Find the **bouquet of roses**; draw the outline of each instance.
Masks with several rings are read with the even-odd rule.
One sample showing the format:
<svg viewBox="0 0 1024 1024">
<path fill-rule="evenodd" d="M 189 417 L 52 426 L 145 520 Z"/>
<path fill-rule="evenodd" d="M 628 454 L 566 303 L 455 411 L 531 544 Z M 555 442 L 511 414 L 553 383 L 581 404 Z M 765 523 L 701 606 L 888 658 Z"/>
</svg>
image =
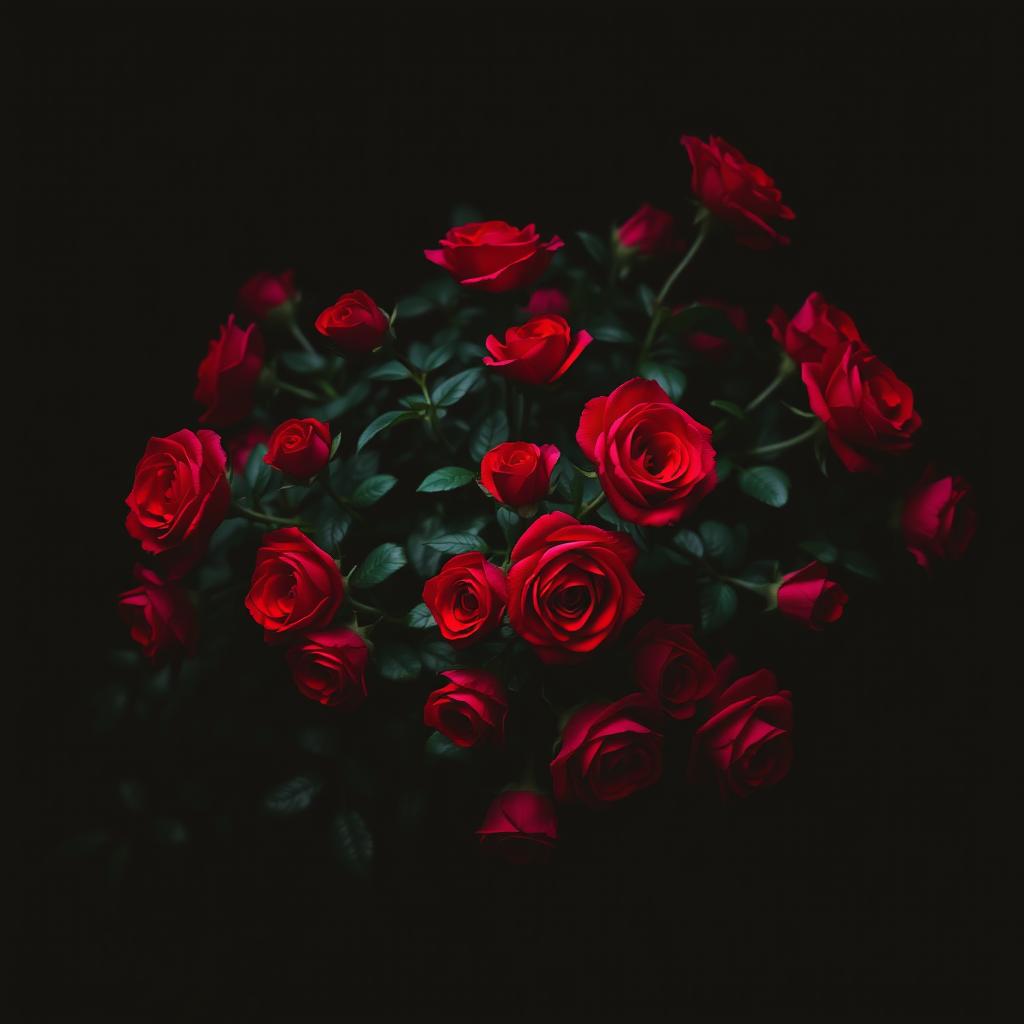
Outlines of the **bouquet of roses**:
<svg viewBox="0 0 1024 1024">
<path fill-rule="evenodd" d="M 923 425 L 910 387 L 861 336 L 852 317 L 813 291 L 797 311 L 762 310 L 759 325 L 740 305 L 686 294 L 687 269 L 705 244 L 767 249 L 790 242 L 780 228 L 795 217 L 770 177 L 725 141 L 682 137 L 692 168 L 692 216 L 682 219 L 646 204 L 605 239 L 582 231 L 570 246 L 533 228 L 463 216 L 425 256 L 441 272 L 388 310 L 361 290 L 346 292 L 305 327 L 292 273 L 250 278 L 198 368 L 199 426 L 149 440 L 135 473 L 125 525 L 144 555 L 119 605 L 134 639 L 172 687 L 186 665 L 214 690 L 241 649 L 265 652 L 259 686 L 293 687 L 323 762 L 351 766 L 351 750 L 363 751 L 365 773 L 379 744 L 407 743 L 410 778 L 423 759 L 460 764 L 482 844 L 521 860 L 545 854 L 557 843 L 559 813 L 572 803 L 598 809 L 660 782 L 666 752 L 677 750 L 686 786 L 717 786 L 725 797 L 744 797 L 785 778 L 793 757 L 793 686 L 762 664 L 745 625 L 770 613 L 781 631 L 824 630 L 842 617 L 849 574 L 876 579 L 886 558 L 914 558 L 923 567 L 964 554 L 975 527 L 971 489 L 962 479 L 912 456 Z M 365 866 L 373 841 L 349 784 L 331 810 L 335 838 L 353 867 Z M 295 813 L 327 799 L 329 771 L 313 770 L 274 785 L 265 798 L 269 812 Z M 376 703 L 378 740 L 360 743 Z"/>
</svg>

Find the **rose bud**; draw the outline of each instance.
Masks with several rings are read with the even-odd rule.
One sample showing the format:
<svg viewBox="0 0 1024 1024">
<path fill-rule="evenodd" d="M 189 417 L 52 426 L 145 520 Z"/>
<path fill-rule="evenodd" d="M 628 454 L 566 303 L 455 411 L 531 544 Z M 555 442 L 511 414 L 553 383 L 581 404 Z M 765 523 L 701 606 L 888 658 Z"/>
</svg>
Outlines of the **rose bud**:
<svg viewBox="0 0 1024 1024">
<path fill-rule="evenodd" d="M 123 621 L 129 626 L 131 639 L 141 646 L 146 657 L 155 662 L 162 653 L 174 657 L 195 654 L 198 635 L 198 622 L 195 609 L 184 587 L 177 583 L 164 580 L 156 573 L 140 565 L 135 565 L 134 575 L 139 585 L 119 595 L 119 612 Z"/>
<path fill-rule="evenodd" d="M 572 336 L 569 325 L 562 316 L 550 314 L 532 318 L 523 325 L 507 328 L 503 343 L 491 334 L 484 343 L 490 355 L 483 358 L 483 362 L 508 378 L 525 383 L 537 385 L 551 383 L 563 376 L 593 340 L 585 329 Z"/>
<path fill-rule="evenodd" d="M 775 306 L 767 319 L 773 337 L 791 359 L 798 363 L 818 362 L 826 352 L 834 348 L 842 349 L 851 345 L 865 346 L 854 322 L 848 314 L 837 308 L 828 304 L 819 293 L 813 292 L 806 299 L 798 312 L 790 320 L 780 306 Z"/>
<path fill-rule="evenodd" d="M 264 628 L 268 642 L 283 635 L 319 629 L 331 623 L 344 595 L 344 585 L 340 571 L 334 560 L 296 527 L 287 527 L 264 534 L 262 545 L 258 551 L 250 589 L 245 599 L 245 605 L 256 622 Z"/>
<path fill-rule="evenodd" d="M 708 656 L 693 638 L 691 626 L 668 624 L 656 619 L 643 628 L 634 639 L 634 675 L 639 689 L 647 694 L 670 716 L 679 720 L 691 718 L 695 714 L 697 702 L 706 697 L 716 688 L 717 676 Z"/>
<path fill-rule="evenodd" d="M 788 244 L 789 239 L 770 225 L 770 220 L 795 220 L 794 212 L 782 202 L 781 194 L 765 171 L 750 162 L 735 148 L 720 138 L 712 136 L 707 143 L 692 136 L 682 135 L 681 142 L 686 149 L 692 166 L 691 187 L 696 198 L 714 217 L 734 230 L 739 244 L 756 249 L 770 248 L 773 243 Z"/>
<path fill-rule="evenodd" d="M 628 535 L 581 523 L 565 512 L 552 512 L 537 518 L 522 535 L 511 552 L 508 585 L 509 620 L 515 632 L 532 646 L 540 659 L 547 664 L 579 662 L 603 644 L 615 639 L 622 627 L 641 607 L 644 595 L 630 573 L 639 552 Z"/>
<path fill-rule="evenodd" d="M 268 443 L 270 436 L 270 430 L 262 423 L 254 423 L 239 433 L 234 435 L 226 441 L 226 445 L 232 469 L 235 474 L 243 473 L 249 458 L 253 451 L 258 445 Z"/>
<path fill-rule="evenodd" d="M 657 782 L 662 774 L 662 734 L 659 730 L 660 712 L 645 694 L 633 693 L 611 704 L 591 704 L 575 712 L 564 725 L 558 753 L 550 765 L 555 798 L 561 802 L 581 802 L 593 807 L 622 799 Z"/>
<path fill-rule="evenodd" d="M 557 446 L 547 444 L 539 446 L 528 442 L 507 442 L 497 446 L 488 452 L 481 461 L 480 474 L 481 484 L 496 501 L 516 509 L 535 505 L 546 497 L 549 491 L 551 473 L 560 456 Z"/>
<path fill-rule="evenodd" d="M 495 630 L 500 624 L 506 605 L 506 579 L 501 569 L 486 560 L 481 552 L 467 552 L 454 556 L 446 562 L 439 573 L 425 583 L 422 594 L 423 600 L 431 612 L 443 637 L 455 646 L 460 647 L 476 642 Z"/>
<path fill-rule="evenodd" d="M 423 251 L 427 259 L 446 270 L 463 286 L 493 293 L 503 292 L 530 285 L 541 275 L 550 263 L 552 253 L 565 245 L 556 235 L 544 243 L 532 223 L 521 229 L 499 220 L 466 224 L 450 229 L 440 243 L 441 249 Z"/>
<path fill-rule="evenodd" d="M 504 740 L 504 727 L 508 709 L 506 694 L 503 686 L 496 676 L 483 670 L 463 668 L 440 673 L 449 683 L 429 694 L 424 709 L 424 724 L 440 732 L 459 747 L 471 747 L 488 742 L 499 744 Z"/>
<path fill-rule="evenodd" d="M 521 864 L 547 859 L 557 842 L 557 823 L 554 805 L 548 797 L 531 790 L 506 790 L 498 795 L 489 806 L 481 826 L 477 831 L 482 848 L 493 850 L 512 863 Z"/>
<path fill-rule="evenodd" d="M 922 568 L 929 568 L 931 559 L 956 560 L 963 556 L 975 533 L 976 519 L 974 496 L 971 486 L 961 476 L 948 476 L 936 479 L 930 470 L 921 481 L 911 489 L 906 498 L 901 517 L 902 532 L 907 548 Z"/>
<path fill-rule="evenodd" d="M 292 478 L 305 480 L 315 476 L 326 466 L 329 460 L 332 440 L 329 425 L 313 418 L 296 419 L 292 418 L 283 422 L 275 428 L 269 439 L 267 452 L 262 461 Z"/>
<path fill-rule="evenodd" d="M 236 306 L 240 315 L 249 320 L 262 320 L 284 307 L 289 307 L 298 294 L 294 284 L 294 274 L 289 270 L 277 275 L 266 272 L 260 272 L 249 278 L 240 288 L 236 300 Z"/>
<path fill-rule="evenodd" d="M 715 699 L 711 716 L 695 733 L 691 747 L 689 777 L 691 782 L 698 783 L 713 775 L 723 795 L 745 796 L 760 788 L 778 783 L 788 772 L 792 761 L 792 701 L 790 691 L 779 691 L 773 672 L 763 669 L 730 683 Z"/>
<path fill-rule="evenodd" d="M 365 670 L 368 657 L 368 649 L 362 637 L 351 629 L 339 626 L 306 633 L 295 643 L 289 647 L 285 655 L 297 688 L 306 697 L 323 705 L 350 711 L 360 706 L 366 698 Z"/>
<path fill-rule="evenodd" d="M 172 578 L 179 578 L 202 558 L 212 534 L 224 519 L 230 504 L 230 490 L 225 472 L 226 458 L 219 436 L 211 430 L 192 431 L 184 429 L 166 437 L 150 438 L 142 458 L 137 465 L 132 489 L 125 500 L 129 510 L 125 524 L 128 533 L 141 543 L 143 550 L 156 556 L 161 573 Z"/>
<path fill-rule="evenodd" d="M 333 341 L 342 352 L 369 352 L 381 346 L 390 329 L 388 319 L 372 298 L 365 291 L 357 290 L 342 295 L 334 304 L 321 312 L 315 322 L 316 330 Z"/>
<path fill-rule="evenodd" d="M 199 417 L 200 422 L 220 427 L 230 426 L 248 417 L 253 407 L 256 384 L 264 365 L 264 343 L 259 328 L 253 325 L 242 329 L 236 323 L 232 314 L 222 327 L 218 339 L 210 341 L 207 354 L 199 365 L 197 385 L 194 394 L 195 400 L 206 408 Z"/>
<path fill-rule="evenodd" d="M 838 621 L 848 600 L 848 596 L 839 584 L 827 578 L 827 569 L 822 563 L 814 561 L 800 569 L 784 576 L 777 589 L 777 606 L 781 613 L 797 620 L 814 630 L 821 630 L 826 625 Z"/>
<path fill-rule="evenodd" d="M 672 248 L 675 222 L 673 215 L 648 203 L 644 204 L 615 231 L 615 238 L 619 246 L 628 252 L 637 252 L 643 255 L 654 255 Z"/>
<path fill-rule="evenodd" d="M 691 349 L 713 360 L 721 360 L 732 350 L 732 342 L 727 338 L 702 330 L 690 332 L 687 340 Z M 703 298 L 698 300 L 699 305 L 722 311 L 737 333 L 744 335 L 748 333 L 749 328 L 747 314 L 742 307 L 725 303 L 717 299 Z"/>
<path fill-rule="evenodd" d="M 627 521 L 650 526 L 673 525 L 716 486 L 715 452 L 711 444 L 711 431 L 674 404 L 657 382 L 636 377 L 615 389 L 611 394 L 589 400 L 582 413 L 576 437 L 586 457 L 596 465 L 599 481 L 614 511 Z"/>
<path fill-rule="evenodd" d="M 535 290 L 529 298 L 526 308 L 527 313 L 534 317 L 549 314 L 564 316 L 568 315 L 570 306 L 567 296 L 557 288 Z"/>
</svg>

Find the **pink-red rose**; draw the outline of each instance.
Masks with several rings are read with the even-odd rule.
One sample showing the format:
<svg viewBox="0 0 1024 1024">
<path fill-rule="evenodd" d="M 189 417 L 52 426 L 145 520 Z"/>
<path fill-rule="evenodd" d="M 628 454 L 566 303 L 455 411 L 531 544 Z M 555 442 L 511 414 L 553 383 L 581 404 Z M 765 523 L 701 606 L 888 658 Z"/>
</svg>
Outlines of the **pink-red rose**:
<svg viewBox="0 0 1024 1024">
<path fill-rule="evenodd" d="M 471 747 L 486 743 L 499 744 L 503 742 L 508 705 L 504 687 L 494 674 L 478 669 L 460 668 L 441 673 L 447 684 L 434 691 L 428 696 L 424 709 L 424 723 L 441 733 L 459 747 Z"/>
<path fill-rule="evenodd" d="M 536 290 L 531 294 L 525 310 L 533 317 L 548 314 L 567 316 L 570 309 L 570 304 L 567 296 L 557 288 Z"/>
<path fill-rule="evenodd" d="M 493 850 L 511 862 L 520 864 L 546 859 L 557 842 L 557 823 L 554 805 L 545 795 L 529 790 L 509 790 L 499 794 L 491 803 L 477 832 L 482 848 Z"/>
<path fill-rule="evenodd" d="M 422 594 L 423 599 L 434 618 L 443 637 L 458 648 L 475 642 L 492 632 L 500 625 L 506 606 L 506 581 L 504 573 L 479 552 L 467 552 L 451 557 L 437 575 L 426 581 Z"/>
<path fill-rule="evenodd" d="M 295 299 L 298 293 L 295 287 L 293 271 L 289 270 L 279 274 L 260 272 L 251 277 L 240 287 L 236 301 L 238 312 L 245 318 L 251 320 L 262 320 L 275 310 Z"/>
<path fill-rule="evenodd" d="M 198 622 L 195 609 L 184 587 L 175 582 L 162 579 L 158 574 L 137 564 L 133 573 L 139 585 L 119 595 L 119 610 L 121 617 L 129 628 L 132 640 L 141 646 L 146 657 L 154 661 L 161 655 L 178 656 L 185 654 L 194 654 L 198 637 Z"/>
<path fill-rule="evenodd" d="M 263 461 L 281 472 L 298 479 L 307 479 L 313 477 L 325 467 L 329 459 L 332 440 L 329 427 L 326 423 L 313 418 L 288 419 L 275 428 L 268 441 L 268 449 Z"/>
<path fill-rule="evenodd" d="M 316 331 L 331 339 L 339 349 L 345 352 L 368 352 L 382 345 L 389 330 L 388 319 L 373 299 L 361 289 L 342 295 L 334 304 L 321 312 L 315 322 Z"/>
<path fill-rule="evenodd" d="M 635 377 L 615 389 L 610 395 L 590 399 L 583 410 L 576 437 L 584 453 L 596 466 L 599 481 L 614 511 L 626 521 L 652 526 L 674 524 L 716 485 L 715 452 L 711 444 L 711 431 L 674 404 L 657 382 Z"/>
<path fill-rule="evenodd" d="M 812 629 L 819 630 L 839 620 L 849 597 L 839 584 L 827 578 L 827 569 L 822 563 L 815 561 L 784 576 L 779 586 L 777 594 L 778 609 L 781 613 L 797 620 Z"/>
<path fill-rule="evenodd" d="M 641 207 L 616 229 L 616 239 L 622 248 L 636 251 L 644 255 L 653 255 L 672 248 L 675 222 L 673 215 L 648 203 L 644 203 Z"/>
<path fill-rule="evenodd" d="M 692 627 L 653 620 L 638 633 L 634 641 L 634 675 L 639 689 L 644 692 L 669 715 L 678 720 L 689 719 L 695 714 L 697 702 L 709 695 L 716 687 L 717 677 L 708 656 L 693 637 Z"/>
<path fill-rule="evenodd" d="M 264 341 L 259 328 L 253 325 L 241 329 L 232 314 L 221 328 L 218 338 L 210 341 L 207 354 L 199 365 L 194 397 L 205 409 L 199 417 L 200 422 L 219 427 L 230 426 L 248 417 L 253 408 L 256 385 L 264 364 Z"/>
<path fill-rule="evenodd" d="M 907 548 L 922 568 L 929 568 L 931 560 L 956 560 L 963 556 L 976 531 L 976 513 L 973 490 L 961 476 L 948 476 L 937 478 L 929 471 L 921 481 L 911 489 L 906 498 L 901 517 L 902 532 Z"/>
<path fill-rule="evenodd" d="M 773 336 L 790 358 L 799 363 L 820 361 L 825 352 L 837 347 L 841 349 L 851 345 L 863 346 L 863 342 L 855 323 L 847 313 L 827 303 L 819 293 L 813 292 L 807 298 L 796 314 L 790 319 L 780 307 L 774 307 L 767 320 Z"/>
<path fill-rule="evenodd" d="M 498 502 L 514 508 L 519 508 L 534 505 L 545 498 L 549 492 L 551 473 L 560 456 L 559 450 L 553 445 L 537 445 L 526 442 L 506 442 L 490 450 L 481 461 L 480 474 L 481 484 Z"/>
<path fill-rule="evenodd" d="M 523 325 L 507 328 L 503 342 L 493 335 L 488 336 L 485 343 L 489 355 L 483 358 L 483 363 L 511 379 L 534 385 L 550 383 L 561 378 L 582 354 L 593 339 L 587 331 L 582 330 L 573 335 L 566 320 L 555 313 L 532 318 Z"/>
<path fill-rule="evenodd" d="M 300 639 L 288 648 L 286 656 L 296 687 L 304 696 L 325 706 L 336 707 L 343 711 L 351 711 L 360 706 L 366 698 L 365 670 L 368 658 L 368 649 L 362 638 L 353 630 L 339 626 L 304 633 Z"/>
<path fill-rule="evenodd" d="M 235 474 L 243 473 L 250 455 L 258 445 L 268 443 L 271 433 L 263 423 L 253 423 L 242 431 L 227 439 L 226 446 L 232 469 Z"/>
</svg>

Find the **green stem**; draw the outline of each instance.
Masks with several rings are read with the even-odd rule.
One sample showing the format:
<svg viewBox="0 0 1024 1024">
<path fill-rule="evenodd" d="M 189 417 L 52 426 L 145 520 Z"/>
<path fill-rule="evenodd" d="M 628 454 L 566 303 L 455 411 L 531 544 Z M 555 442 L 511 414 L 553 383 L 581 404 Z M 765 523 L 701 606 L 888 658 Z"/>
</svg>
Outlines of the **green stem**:
<svg viewBox="0 0 1024 1024">
<path fill-rule="evenodd" d="M 707 236 L 710 228 L 710 217 L 705 213 L 702 217 L 699 213 L 697 222 L 698 230 L 693 242 L 677 266 L 673 270 L 657 295 L 655 302 L 656 307 L 661 307 L 664 301 L 675 282 L 683 271 L 687 267 L 701 247 Z"/>
<path fill-rule="evenodd" d="M 304 350 L 311 354 L 316 354 L 316 350 L 310 341 L 295 321 L 291 320 L 289 323 L 289 328 L 290 332 L 295 339 Z"/>
<path fill-rule="evenodd" d="M 403 365 L 417 385 L 426 404 L 428 418 L 434 437 L 444 445 L 449 452 L 454 453 L 455 447 L 445 434 L 441 426 L 436 407 L 433 401 L 426 383 L 426 374 L 420 370 L 398 351 L 396 343 L 397 339 L 392 330 L 388 332 L 382 347 L 386 354 Z"/>
<path fill-rule="evenodd" d="M 606 500 L 606 496 L 603 491 L 600 494 L 589 502 L 583 505 L 577 517 L 581 521 L 585 519 L 589 513 L 601 506 Z"/>
<path fill-rule="evenodd" d="M 746 405 L 744 411 L 749 412 L 756 408 L 775 392 L 781 385 L 793 372 L 795 368 L 795 364 L 789 357 L 784 355 L 775 376 L 769 384 Z"/>
<path fill-rule="evenodd" d="M 300 519 L 280 517 L 254 511 L 243 506 L 237 503 L 233 503 L 231 509 L 238 515 L 258 523 L 263 523 L 271 525 L 288 526 L 299 526 L 303 524 Z"/>
<path fill-rule="evenodd" d="M 275 386 L 280 390 L 308 401 L 320 401 L 320 396 L 311 391 L 286 382 L 278 378 L 275 381 Z"/>
<path fill-rule="evenodd" d="M 349 595 L 348 600 L 351 605 L 355 610 L 378 616 L 382 619 L 394 623 L 400 623 L 405 622 L 403 618 L 393 616 L 374 606 L 362 602 L 354 598 Z"/>
<path fill-rule="evenodd" d="M 802 433 L 781 441 L 751 449 L 746 454 L 751 455 L 764 455 L 779 452 L 796 446 L 816 436 L 823 429 L 823 424 L 818 421 Z"/>
</svg>

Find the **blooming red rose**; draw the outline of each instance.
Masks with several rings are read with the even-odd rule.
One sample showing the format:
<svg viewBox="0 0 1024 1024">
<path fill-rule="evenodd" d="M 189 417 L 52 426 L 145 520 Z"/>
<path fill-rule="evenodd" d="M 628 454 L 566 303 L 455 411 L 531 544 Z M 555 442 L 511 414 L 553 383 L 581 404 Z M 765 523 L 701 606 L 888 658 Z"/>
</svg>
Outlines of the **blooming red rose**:
<svg viewBox="0 0 1024 1024">
<path fill-rule="evenodd" d="M 729 684 L 715 699 L 711 716 L 697 731 L 692 742 L 689 775 L 692 782 L 698 782 L 710 775 L 715 777 L 723 795 L 745 796 L 758 789 L 776 783 L 786 775 L 792 763 L 792 701 L 790 691 L 779 691 L 774 674 L 763 669 Z"/>
<path fill-rule="evenodd" d="M 682 135 L 681 142 L 686 148 L 692 167 L 691 187 L 697 199 L 713 216 L 733 229 L 740 244 L 757 249 L 769 248 L 773 243 L 788 244 L 789 239 L 777 230 L 769 221 L 796 219 L 793 211 L 782 202 L 781 193 L 764 170 L 748 161 L 740 152 L 724 140 L 713 136 L 706 143 L 692 136 Z"/>
<path fill-rule="evenodd" d="M 550 383 L 562 377 L 592 341 L 591 335 L 583 329 L 572 336 L 569 325 L 562 316 L 549 314 L 532 318 L 523 325 L 507 328 L 503 342 L 493 335 L 487 337 L 485 344 L 490 355 L 483 358 L 483 363 L 514 380 L 536 385 Z"/>
<path fill-rule="evenodd" d="M 645 255 L 653 255 L 671 248 L 673 243 L 674 219 L 672 214 L 645 203 L 615 231 L 616 240 L 623 249 L 635 250 Z"/>
<path fill-rule="evenodd" d="M 778 608 L 780 612 L 801 622 L 813 630 L 820 630 L 826 625 L 836 622 L 842 615 L 848 596 L 839 584 L 827 578 L 827 569 L 822 563 L 814 561 L 800 569 L 784 576 L 779 586 L 777 594 Z"/>
<path fill-rule="evenodd" d="M 210 341 L 207 354 L 199 365 L 197 385 L 194 394 L 195 400 L 205 407 L 199 418 L 200 422 L 220 427 L 229 426 L 246 418 L 252 410 L 256 385 L 264 364 L 264 341 L 259 328 L 253 325 L 241 329 L 232 314 L 222 327 L 218 338 Z"/>
<path fill-rule="evenodd" d="M 508 579 L 508 606 L 511 625 L 534 649 L 542 661 L 550 664 L 580 661 L 604 643 L 615 638 L 626 621 L 638 612 L 644 596 L 630 574 L 638 552 L 628 535 L 581 523 L 565 512 L 552 512 L 537 518 L 523 534 L 512 550 Z"/>
<path fill-rule="evenodd" d="M 707 331 L 694 331 L 688 335 L 688 342 L 691 348 L 700 353 L 713 359 L 723 358 L 731 350 L 732 344 L 730 340 Z M 715 299 L 703 298 L 699 300 L 699 305 L 722 311 L 735 330 L 740 334 L 748 334 L 748 320 L 746 312 L 742 307 L 726 303 Z"/>
<path fill-rule="evenodd" d="M 698 701 L 708 696 L 715 688 L 717 680 L 714 668 L 705 652 L 693 638 L 692 627 L 653 620 L 639 632 L 634 641 L 634 674 L 638 687 L 652 698 L 671 717 L 681 720 L 693 717 Z"/>
<path fill-rule="evenodd" d="M 319 629 L 331 622 L 344 596 L 344 586 L 340 571 L 334 560 L 296 527 L 287 527 L 264 534 L 262 545 L 258 551 L 250 589 L 245 599 L 245 605 L 254 619 L 265 629 L 267 640 L 286 634 Z"/>
<path fill-rule="evenodd" d="M 154 662 L 163 653 L 171 655 L 194 654 L 198 636 L 198 621 L 194 607 L 184 587 L 177 583 L 162 579 L 157 573 L 137 564 L 133 573 L 139 585 L 119 595 L 119 611 L 122 619 L 129 627 L 132 640 L 141 646 L 146 657 Z"/>
<path fill-rule="evenodd" d="M 226 446 L 232 469 L 235 474 L 243 473 L 250 455 L 257 446 L 269 442 L 270 430 L 263 423 L 253 423 L 241 432 L 235 434 L 226 441 Z"/>
<path fill-rule="evenodd" d="M 552 253 L 565 245 L 556 235 L 546 242 L 542 241 L 533 224 L 521 229 L 499 220 L 463 224 L 449 230 L 436 250 L 423 250 L 427 259 L 448 271 L 461 285 L 493 293 L 502 292 L 529 285 L 537 279 L 549 265 Z"/>
<path fill-rule="evenodd" d="M 565 316 L 569 313 L 570 305 L 567 296 L 557 288 L 536 290 L 531 294 L 525 310 L 532 316 L 538 316 L 548 314 L 553 314 Z"/>
<path fill-rule="evenodd" d="M 151 438 L 136 468 L 132 489 L 125 500 L 129 510 L 125 523 L 128 534 L 140 541 L 144 551 L 156 555 L 161 571 L 169 577 L 178 578 L 190 569 L 204 554 L 211 535 L 224 518 L 230 503 L 230 490 L 225 473 L 226 457 L 219 436 L 211 430 L 192 431 L 184 429 L 166 437 Z"/>
<path fill-rule="evenodd" d="M 516 508 L 534 505 L 546 497 L 549 491 L 551 473 L 560 456 L 557 446 L 547 444 L 539 446 L 528 442 L 506 442 L 490 450 L 481 461 L 480 477 L 482 485 L 498 502 Z"/>
<path fill-rule="evenodd" d="M 425 583 L 422 596 L 437 624 L 443 637 L 457 647 L 465 646 L 481 639 L 499 626 L 506 607 L 506 579 L 501 569 L 486 560 L 481 552 L 467 552 L 454 556 L 445 563 L 440 572 Z"/>
<path fill-rule="evenodd" d="M 260 272 L 249 278 L 240 288 L 236 300 L 237 311 L 245 318 L 251 320 L 262 320 L 275 310 L 293 300 L 298 294 L 294 284 L 294 271 L 289 270 L 277 275 L 267 272 Z"/>
<path fill-rule="evenodd" d="M 653 526 L 665 526 L 676 522 L 716 485 L 715 452 L 711 444 L 711 430 L 699 423 L 671 401 L 658 382 L 634 377 L 608 395 L 589 400 L 582 413 L 576 437 L 586 457 L 596 465 L 599 481 L 614 511 L 626 521 Z"/>
<path fill-rule="evenodd" d="M 904 504 L 901 520 L 903 536 L 908 550 L 923 568 L 928 568 L 931 559 L 958 559 L 962 557 L 974 536 L 976 525 L 976 514 L 973 491 L 970 485 L 960 476 L 948 476 L 937 479 L 930 470 L 921 481 L 910 490 Z"/>
<path fill-rule="evenodd" d="M 482 847 L 494 850 L 513 863 L 526 863 L 546 858 L 557 841 L 557 823 L 555 809 L 551 800 L 542 794 L 529 790 L 508 790 L 499 794 L 492 802 L 477 833 Z"/>
<path fill-rule="evenodd" d="M 826 425 L 831 446 L 846 468 L 853 473 L 877 468 L 877 457 L 906 451 L 912 446 L 914 434 L 921 424 L 921 418 L 915 409 L 912 390 L 863 345 L 836 345 L 826 350 L 818 362 L 803 362 L 801 370 L 811 409 Z"/>
<path fill-rule="evenodd" d="M 851 345 L 865 347 L 855 323 L 847 313 L 827 303 L 819 293 L 813 292 L 807 298 L 797 313 L 790 319 L 780 307 L 776 306 L 767 319 L 773 337 L 783 348 L 789 357 L 798 363 L 820 361 L 825 352 L 837 347 L 842 348 Z"/>
<path fill-rule="evenodd" d="M 591 704 L 579 710 L 569 718 L 562 732 L 560 749 L 551 764 L 554 795 L 559 802 L 582 802 L 591 806 L 598 806 L 624 798 L 657 782 L 662 772 L 662 734 L 659 730 L 661 713 L 645 694 L 633 693 L 611 704 Z"/>
<path fill-rule="evenodd" d="M 329 459 L 332 440 L 329 425 L 314 418 L 287 419 L 275 428 L 268 442 L 268 449 L 263 461 L 274 468 L 294 478 L 307 479 L 316 475 L 326 466 Z"/>
<path fill-rule="evenodd" d="M 448 682 L 428 696 L 424 709 L 424 723 L 429 727 L 437 730 L 459 747 L 471 747 L 488 742 L 500 744 L 504 738 L 504 729 L 508 706 L 504 687 L 495 675 L 481 669 L 451 669 L 441 674 Z"/>
<path fill-rule="evenodd" d="M 304 696 L 323 705 L 350 711 L 360 706 L 366 698 L 365 670 L 368 657 L 368 649 L 362 637 L 351 629 L 338 626 L 305 633 L 299 640 L 288 648 L 286 656 L 296 686 Z"/>
<path fill-rule="evenodd" d="M 368 352 L 382 345 L 389 328 L 388 319 L 372 298 L 365 291 L 357 290 L 342 295 L 333 305 L 322 311 L 316 319 L 315 326 L 319 333 L 331 339 L 343 352 Z"/>
</svg>

